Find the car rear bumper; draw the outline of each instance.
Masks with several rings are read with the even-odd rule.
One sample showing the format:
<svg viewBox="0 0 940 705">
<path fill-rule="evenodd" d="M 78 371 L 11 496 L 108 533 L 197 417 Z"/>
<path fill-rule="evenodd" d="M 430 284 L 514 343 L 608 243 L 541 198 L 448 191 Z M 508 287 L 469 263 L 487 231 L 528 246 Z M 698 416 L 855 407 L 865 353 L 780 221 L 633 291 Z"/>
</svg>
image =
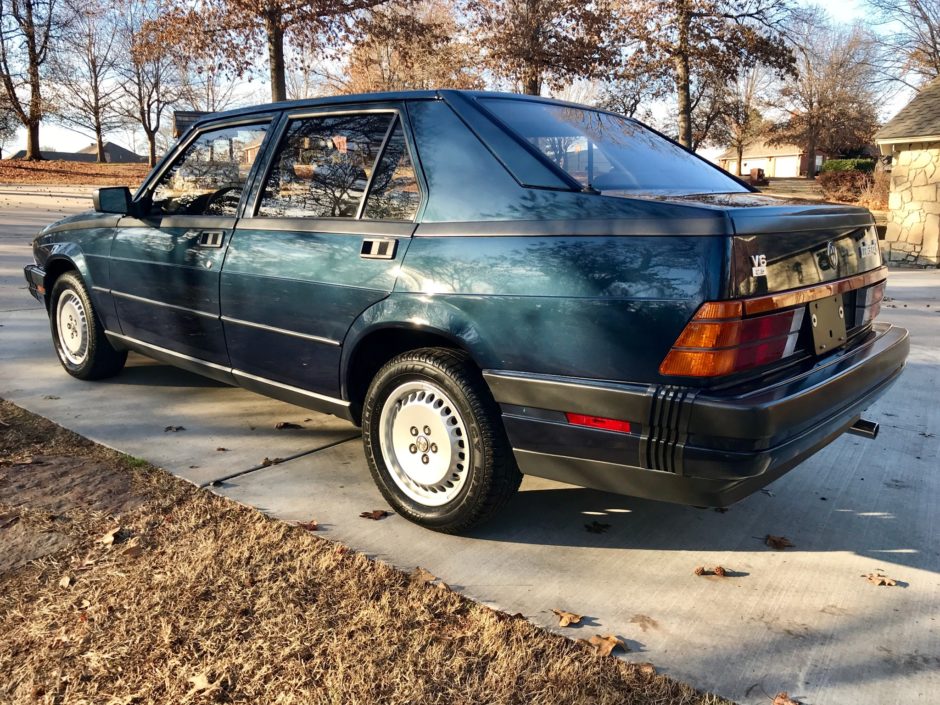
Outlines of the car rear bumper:
<svg viewBox="0 0 940 705">
<path fill-rule="evenodd" d="M 24 273 L 30 294 L 41 303 L 45 304 L 45 289 L 44 285 L 45 277 L 45 272 L 39 265 L 31 264 L 24 267 Z"/>
<path fill-rule="evenodd" d="M 483 373 L 503 411 L 504 423 L 522 473 L 619 493 L 700 506 L 727 506 L 768 484 L 838 437 L 858 420 L 863 410 L 888 389 L 902 372 L 910 347 L 907 330 L 876 323 L 868 334 L 849 348 L 819 361 L 812 368 L 763 386 L 717 391 L 671 386 L 603 383 L 591 380 L 490 371 Z M 565 412 L 631 421 L 630 434 L 573 426 L 566 421 Z"/>
</svg>

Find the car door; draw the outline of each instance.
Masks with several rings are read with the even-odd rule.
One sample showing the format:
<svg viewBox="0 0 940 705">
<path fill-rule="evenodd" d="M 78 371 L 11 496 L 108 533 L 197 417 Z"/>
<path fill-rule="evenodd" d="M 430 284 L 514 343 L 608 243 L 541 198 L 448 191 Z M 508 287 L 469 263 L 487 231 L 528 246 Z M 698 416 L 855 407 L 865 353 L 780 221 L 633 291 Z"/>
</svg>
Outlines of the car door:
<svg viewBox="0 0 940 705">
<path fill-rule="evenodd" d="M 332 108 L 286 115 L 264 177 L 258 181 L 251 208 L 238 223 L 224 262 L 221 280 L 221 318 L 236 379 L 245 386 L 269 393 L 286 386 L 335 399 L 339 396 L 339 368 L 342 342 L 353 321 L 367 308 L 391 293 L 423 198 L 406 134 L 407 126 L 399 106 L 384 104 L 358 110 Z"/>
<path fill-rule="evenodd" d="M 187 138 L 136 199 L 137 217 L 123 217 L 117 225 L 109 262 L 111 290 L 123 336 L 142 344 L 227 368 L 228 360 L 219 309 L 219 277 L 224 256 L 258 155 L 271 122 L 271 115 L 206 126 Z"/>
</svg>

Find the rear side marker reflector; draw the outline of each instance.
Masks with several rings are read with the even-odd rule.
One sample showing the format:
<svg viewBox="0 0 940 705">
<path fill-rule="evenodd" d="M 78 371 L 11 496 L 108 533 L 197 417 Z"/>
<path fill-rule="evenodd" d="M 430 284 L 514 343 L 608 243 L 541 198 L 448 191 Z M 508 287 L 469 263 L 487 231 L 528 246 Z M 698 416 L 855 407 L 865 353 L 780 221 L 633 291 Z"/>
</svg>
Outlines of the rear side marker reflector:
<svg viewBox="0 0 940 705">
<path fill-rule="evenodd" d="M 573 425 L 593 428 L 624 433 L 629 433 L 631 430 L 631 423 L 626 421 L 594 416 L 570 413 L 566 413 L 567 422 Z"/>
</svg>

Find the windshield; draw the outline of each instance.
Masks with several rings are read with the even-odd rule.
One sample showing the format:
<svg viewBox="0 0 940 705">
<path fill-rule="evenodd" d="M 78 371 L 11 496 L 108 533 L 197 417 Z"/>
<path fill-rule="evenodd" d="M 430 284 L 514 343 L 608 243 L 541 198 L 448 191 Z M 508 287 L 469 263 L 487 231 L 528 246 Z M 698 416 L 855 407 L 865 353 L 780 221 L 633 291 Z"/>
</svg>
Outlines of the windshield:
<svg viewBox="0 0 940 705">
<path fill-rule="evenodd" d="M 492 113 L 585 187 L 589 187 L 605 193 L 628 192 L 632 195 L 645 194 L 684 194 L 746 192 L 746 188 L 726 174 L 632 120 L 594 110 L 516 99 L 489 98 L 480 100 Z"/>
</svg>

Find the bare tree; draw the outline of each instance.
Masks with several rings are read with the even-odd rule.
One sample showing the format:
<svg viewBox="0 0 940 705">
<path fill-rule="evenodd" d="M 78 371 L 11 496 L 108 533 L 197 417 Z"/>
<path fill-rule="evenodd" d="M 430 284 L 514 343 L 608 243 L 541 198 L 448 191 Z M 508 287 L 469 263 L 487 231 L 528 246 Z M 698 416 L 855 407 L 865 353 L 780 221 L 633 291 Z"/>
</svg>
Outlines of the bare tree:
<svg viewBox="0 0 940 705">
<path fill-rule="evenodd" d="M 69 32 L 63 34 L 56 51 L 50 58 L 51 78 L 55 107 L 53 113 L 58 120 L 77 131 L 87 134 L 95 140 L 98 163 L 106 161 L 104 149 L 104 136 L 120 127 L 125 122 L 118 110 L 119 91 L 117 90 L 115 69 L 119 46 L 113 14 L 101 4 L 72 0 L 66 7 L 71 19 Z"/>
<path fill-rule="evenodd" d="M 765 98 L 770 87 L 770 75 L 760 67 L 754 67 L 744 71 L 736 77 L 734 83 L 727 88 L 727 97 L 721 127 L 720 141 L 736 150 L 738 174 L 742 174 L 743 153 L 748 144 L 761 136 L 765 129 L 765 125 L 762 110 L 765 106 Z"/>
<path fill-rule="evenodd" d="M 27 132 L 26 160 L 37 160 L 42 159 L 39 140 L 40 124 L 46 108 L 42 95 L 41 71 L 49 56 L 51 45 L 54 39 L 54 27 L 59 27 L 58 8 L 57 0 L 0 0 L 0 77 L 11 108 Z"/>
<path fill-rule="evenodd" d="M 791 9 L 789 0 L 620 0 L 620 33 L 636 46 L 623 70 L 637 81 L 647 74 L 658 75 L 666 71 L 672 80 L 677 106 L 678 141 L 689 148 L 707 140 L 707 133 L 720 115 L 714 89 L 735 76 L 743 67 L 760 64 L 784 73 L 792 67 L 793 58 L 785 43 L 782 29 Z M 697 108 L 707 109 L 704 117 L 700 117 L 697 140 L 695 136 L 694 114 Z"/>
<path fill-rule="evenodd" d="M 476 47 L 459 36 L 459 27 L 453 5 L 447 0 L 396 0 L 371 10 L 362 25 L 362 34 L 353 42 L 347 62 L 341 72 L 327 72 L 327 83 L 338 90 L 354 93 L 375 91 L 444 88 L 480 89 L 485 85 L 480 71 L 475 68 L 480 58 Z"/>
<path fill-rule="evenodd" d="M 924 83 L 940 76 L 940 0 L 868 0 L 868 4 L 876 11 L 878 21 L 884 25 L 884 30 L 876 35 L 878 42 L 884 45 L 883 63 L 889 76 L 913 88 L 917 88 Z"/>
<path fill-rule="evenodd" d="M 4 93 L 0 93 L 0 158 L 2 158 L 2 153 L 6 146 L 7 142 L 15 138 L 18 129 L 20 125 L 20 121 L 12 108 L 7 97 Z"/>
<path fill-rule="evenodd" d="M 178 66 L 180 79 L 179 91 L 181 103 L 195 111 L 215 112 L 227 109 L 235 100 L 238 81 L 216 63 L 189 59 L 180 61 Z"/>
<path fill-rule="evenodd" d="M 158 4 L 153 0 L 133 0 L 125 5 L 119 25 L 121 54 L 123 60 L 118 63 L 117 69 L 120 77 L 122 94 L 119 110 L 129 119 L 138 123 L 146 136 L 148 144 L 148 161 L 151 166 L 155 165 L 157 156 L 157 136 L 166 111 L 180 99 L 178 65 L 167 49 L 161 49 L 159 41 L 146 31 L 147 23 L 158 16 Z"/>
<path fill-rule="evenodd" d="M 616 63 L 617 51 L 609 35 L 614 20 L 609 1 L 587 2 L 581 0 L 466 0 L 464 13 L 472 24 L 474 38 L 484 49 L 484 63 L 495 75 L 513 80 L 528 94 L 539 95 L 545 83 L 557 90 L 574 79 L 602 78 Z"/>
<path fill-rule="evenodd" d="M 794 143 L 802 146 L 810 160 L 806 178 L 815 179 L 815 156 L 818 149 L 834 152 L 856 149 L 870 143 L 878 126 L 876 103 L 873 87 L 876 83 L 876 69 L 877 40 L 861 26 L 844 27 L 832 26 L 822 12 L 814 11 L 795 19 L 791 30 L 797 61 L 797 78 L 783 82 L 773 103 L 785 116 L 774 125 L 770 140 L 775 143 Z"/>
</svg>

